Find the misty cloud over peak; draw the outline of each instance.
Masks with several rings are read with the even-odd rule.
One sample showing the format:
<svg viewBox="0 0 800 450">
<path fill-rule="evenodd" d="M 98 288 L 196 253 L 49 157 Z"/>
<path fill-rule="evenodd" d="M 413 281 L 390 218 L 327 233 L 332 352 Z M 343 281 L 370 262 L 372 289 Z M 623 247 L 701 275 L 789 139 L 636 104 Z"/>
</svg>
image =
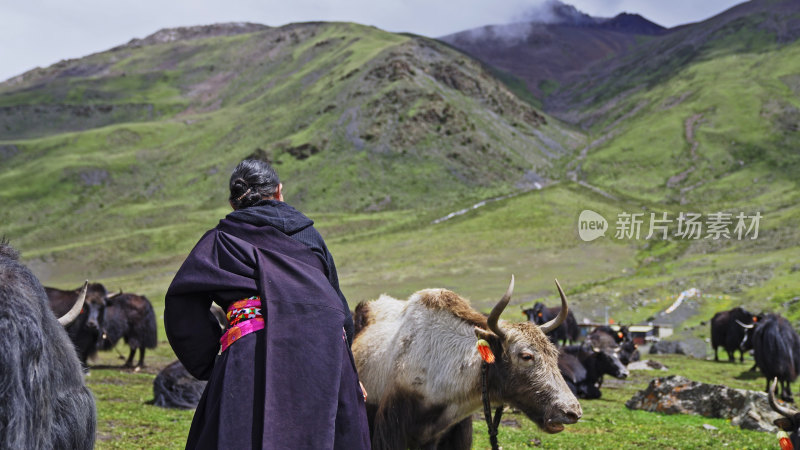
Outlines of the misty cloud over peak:
<svg viewBox="0 0 800 450">
<path fill-rule="evenodd" d="M 521 12 L 518 17 L 513 17 L 511 22 L 521 22 L 551 24 L 588 25 L 595 24 L 600 20 L 578 10 L 574 5 L 566 4 L 558 0 L 546 0 Z"/>
<path fill-rule="evenodd" d="M 488 40 L 501 41 L 508 45 L 514 45 L 526 41 L 534 35 L 540 40 L 544 37 L 541 34 L 547 26 L 570 26 L 602 29 L 624 33 L 652 35 L 664 33 L 667 29 L 637 14 L 623 12 L 612 18 L 600 17 L 595 17 L 581 11 L 574 6 L 557 0 L 543 0 L 519 12 L 512 15 L 506 23 L 489 25 L 442 37 L 447 42 L 453 43 L 460 38 L 469 41 Z"/>
</svg>

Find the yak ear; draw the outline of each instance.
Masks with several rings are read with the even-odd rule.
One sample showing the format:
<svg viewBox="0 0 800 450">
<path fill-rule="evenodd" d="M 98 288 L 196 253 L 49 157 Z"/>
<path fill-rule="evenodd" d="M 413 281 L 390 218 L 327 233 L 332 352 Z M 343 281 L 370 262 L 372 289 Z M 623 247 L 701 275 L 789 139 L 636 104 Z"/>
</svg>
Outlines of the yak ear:
<svg viewBox="0 0 800 450">
<path fill-rule="evenodd" d="M 789 419 L 784 417 L 780 417 L 780 418 L 774 420 L 773 423 L 780 429 L 787 432 L 792 432 L 793 430 L 792 421 Z"/>
</svg>

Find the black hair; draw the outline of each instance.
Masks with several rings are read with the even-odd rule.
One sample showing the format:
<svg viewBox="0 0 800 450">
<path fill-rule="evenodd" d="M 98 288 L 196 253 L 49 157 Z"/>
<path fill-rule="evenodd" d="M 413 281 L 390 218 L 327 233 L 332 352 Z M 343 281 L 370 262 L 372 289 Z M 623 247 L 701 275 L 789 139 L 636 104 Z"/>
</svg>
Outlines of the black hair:
<svg viewBox="0 0 800 450">
<path fill-rule="evenodd" d="M 261 160 L 256 160 L 246 159 L 239 163 L 232 173 L 229 184 L 230 191 L 230 195 L 229 199 L 234 209 L 239 209 L 251 206 L 263 199 L 273 196 L 277 191 L 280 182 L 277 174 L 270 164 Z"/>
</svg>

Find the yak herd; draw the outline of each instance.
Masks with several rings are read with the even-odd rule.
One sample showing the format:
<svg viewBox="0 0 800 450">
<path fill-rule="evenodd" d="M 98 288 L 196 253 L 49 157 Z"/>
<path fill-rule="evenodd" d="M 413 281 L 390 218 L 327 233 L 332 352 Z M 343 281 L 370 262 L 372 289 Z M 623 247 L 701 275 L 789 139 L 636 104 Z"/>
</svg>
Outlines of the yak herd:
<svg viewBox="0 0 800 450">
<path fill-rule="evenodd" d="M 790 384 L 795 381 L 800 373 L 800 338 L 786 318 L 772 313 L 756 315 L 739 307 L 716 313 L 711 320 L 711 343 L 714 350 L 715 360 L 718 361 L 718 347 L 723 347 L 731 362 L 735 362 L 735 352 L 740 351 L 739 361 L 743 362 L 744 352 L 752 351 L 756 363 L 751 370 L 760 370 L 766 377 L 766 391 L 769 391 L 770 382 L 776 378 L 781 388 L 781 398 L 786 401 L 793 401 Z"/>
<path fill-rule="evenodd" d="M 79 359 L 84 370 L 88 371 L 88 359 L 95 355 L 98 350 L 112 350 L 122 338 L 130 348 L 130 353 L 124 367 L 134 367 L 133 362 L 136 350 L 140 355 L 136 368 L 144 367 L 145 348 L 156 348 L 157 341 L 156 316 L 151 303 L 145 296 L 121 293 L 109 294 L 101 283 L 89 283 L 84 306 L 76 320 L 65 328 L 76 350 Z M 44 287 L 51 308 L 57 316 L 74 304 L 80 289 L 68 290 Z"/>
<path fill-rule="evenodd" d="M 765 313 L 756 315 L 740 307 L 716 313 L 710 321 L 711 331 L 711 343 L 714 350 L 715 361 L 719 361 L 718 347 L 723 347 L 727 354 L 730 362 L 735 362 L 735 352 L 739 350 L 739 361 L 743 362 L 744 352 L 752 351 L 756 363 L 751 370 L 760 370 L 766 378 L 766 387 L 770 406 L 783 416 L 773 422 L 782 430 L 788 432 L 793 448 L 800 448 L 800 413 L 778 403 L 775 399 L 775 388 L 780 383 L 781 391 L 780 396 L 783 401 L 793 402 L 790 384 L 795 381 L 800 373 L 800 338 L 787 319 L 777 314 Z"/>
<path fill-rule="evenodd" d="M 507 291 L 488 316 L 476 311 L 459 294 L 443 289 L 428 289 L 415 293 L 405 302 L 386 296 L 359 304 L 355 312 L 356 333 L 352 348 L 359 375 L 368 392 L 367 409 L 374 448 L 471 448 L 473 412 L 507 404 L 519 410 L 546 432 L 556 433 L 579 420 L 583 412 L 577 398 L 599 398 L 604 374 L 623 379 L 629 375 L 626 365 L 640 356 L 626 328 L 597 327 L 580 342 L 578 328 L 560 285 L 561 307 L 547 308 L 542 303 L 523 311 L 529 321 L 514 323 L 498 320 L 511 299 L 514 283 L 513 277 Z M 0 327 L 3 339 L 0 354 L 0 448 L 93 448 L 95 438 L 96 410 L 94 399 L 84 380 L 87 361 L 96 351 L 111 349 L 122 338 L 132 349 L 124 366 L 133 367 L 136 350 L 140 352 L 137 368 L 144 365 L 145 349 L 156 346 L 156 316 L 148 298 L 133 294 L 109 294 L 101 284 L 87 282 L 81 289 L 63 290 L 43 287 L 29 269 L 19 262 L 18 253 L 5 241 L 0 241 Z M 780 382 L 782 399 L 792 401 L 790 385 L 800 372 L 800 338 L 785 318 L 772 314 L 754 315 L 739 307 L 716 314 L 711 321 L 712 345 L 718 361 L 717 347 L 723 347 L 732 362 L 737 352 L 753 351 L 757 367 L 766 377 L 770 406 L 784 417 L 774 422 L 790 434 L 796 449 L 800 443 L 800 413 L 776 402 L 774 390 Z"/>
<path fill-rule="evenodd" d="M 639 353 L 636 345 L 631 338 L 627 327 L 623 326 L 618 332 L 608 326 L 596 327 L 586 338 L 583 343 L 577 344 L 580 334 L 580 329 L 572 311 L 568 311 L 566 319 L 560 327 L 548 333 L 548 337 L 554 345 L 562 344 L 559 350 L 559 370 L 573 393 L 580 398 L 589 399 L 600 398 L 603 375 L 609 375 L 622 380 L 630 374 L 626 367 L 630 362 L 639 360 Z M 557 316 L 562 307 L 547 307 L 538 301 L 533 307 L 522 311 L 529 320 L 536 324 L 541 324 Z"/>
</svg>

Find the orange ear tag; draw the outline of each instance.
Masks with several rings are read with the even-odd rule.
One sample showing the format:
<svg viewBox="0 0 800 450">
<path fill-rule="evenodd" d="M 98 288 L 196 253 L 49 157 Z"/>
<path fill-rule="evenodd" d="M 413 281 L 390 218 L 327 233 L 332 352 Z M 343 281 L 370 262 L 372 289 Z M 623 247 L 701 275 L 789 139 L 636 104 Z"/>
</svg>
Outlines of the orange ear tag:
<svg viewBox="0 0 800 450">
<path fill-rule="evenodd" d="M 792 450 L 794 449 L 792 444 L 789 438 L 789 435 L 784 431 L 782 430 L 777 433 L 781 450 Z"/>
<path fill-rule="evenodd" d="M 484 361 L 489 364 L 493 364 L 495 361 L 495 357 L 487 341 L 483 339 L 479 339 L 476 345 L 477 349 L 481 356 Z"/>
</svg>

